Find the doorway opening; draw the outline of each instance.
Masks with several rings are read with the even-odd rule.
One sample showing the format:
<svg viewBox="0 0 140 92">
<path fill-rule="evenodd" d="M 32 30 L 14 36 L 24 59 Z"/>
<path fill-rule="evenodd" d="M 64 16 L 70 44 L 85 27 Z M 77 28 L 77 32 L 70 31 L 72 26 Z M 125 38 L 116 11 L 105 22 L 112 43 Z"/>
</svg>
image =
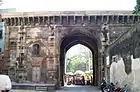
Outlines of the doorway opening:
<svg viewBox="0 0 140 92">
<path fill-rule="evenodd" d="M 98 41 L 92 36 L 87 35 L 84 33 L 80 33 L 79 31 L 79 34 L 77 30 L 76 33 L 72 33 L 62 38 L 62 40 L 60 46 L 60 80 L 61 86 L 64 86 L 65 84 L 64 78 L 65 74 L 65 68 L 66 54 L 69 49 L 74 46 L 78 44 L 82 45 L 88 48 L 89 48 L 92 53 L 92 75 L 93 75 L 91 80 L 93 81 L 91 85 L 98 86 L 98 84 L 100 80 L 100 71 L 97 69 L 99 69 L 98 62 L 99 64 L 98 59 Z M 76 53 L 75 51 L 74 53 Z"/>
<path fill-rule="evenodd" d="M 93 83 L 93 64 L 92 51 L 87 47 L 81 44 L 77 44 L 73 46 L 66 52 L 65 59 L 65 65 L 64 69 L 65 67 L 64 71 L 65 69 L 64 78 L 64 86 L 67 86 L 72 85 L 70 86 L 77 85 L 92 85 Z"/>
</svg>

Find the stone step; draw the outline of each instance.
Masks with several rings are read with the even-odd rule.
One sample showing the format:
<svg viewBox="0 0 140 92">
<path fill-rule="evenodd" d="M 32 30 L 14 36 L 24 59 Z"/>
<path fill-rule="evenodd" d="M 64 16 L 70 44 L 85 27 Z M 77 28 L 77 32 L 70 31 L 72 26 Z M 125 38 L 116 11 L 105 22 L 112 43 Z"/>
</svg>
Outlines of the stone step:
<svg viewBox="0 0 140 92">
<path fill-rule="evenodd" d="M 54 84 L 38 84 L 28 83 L 30 84 L 26 83 L 12 83 L 12 89 L 19 89 L 28 90 L 32 90 L 45 91 L 56 90 L 56 85 Z"/>
</svg>

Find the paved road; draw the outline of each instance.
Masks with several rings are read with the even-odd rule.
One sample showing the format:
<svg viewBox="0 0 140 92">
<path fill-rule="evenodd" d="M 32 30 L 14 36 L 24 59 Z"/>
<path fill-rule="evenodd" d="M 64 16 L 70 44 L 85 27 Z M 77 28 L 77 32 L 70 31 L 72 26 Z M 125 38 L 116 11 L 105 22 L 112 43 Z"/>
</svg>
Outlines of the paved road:
<svg viewBox="0 0 140 92">
<path fill-rule="evenodd" d="M 67 87 L 65 87 L 60 90 L 56 91 L 57 92 L 101 92 L 97 87 L 89 86 L 72 86 L 74 87 L 69 86 Z"/>
<path fill-rule="evenodd" d="M 12 90 L 9 92 L 46 92 L 44 91 L 40 91 L 28 90 Z"/>
<path fill-rule="evenodd" d="M 53 91 L 48 91 L 51 92 L 102 92 L 100 90 L 95 87 L 91 86 L 68 86 L 64 87 L 59 90 Z M 45 92 L 43 91 L 35 91 L 31 90 L 33 91 L 29 90 L 13 90 L 10 92 Z"/>
</svg>

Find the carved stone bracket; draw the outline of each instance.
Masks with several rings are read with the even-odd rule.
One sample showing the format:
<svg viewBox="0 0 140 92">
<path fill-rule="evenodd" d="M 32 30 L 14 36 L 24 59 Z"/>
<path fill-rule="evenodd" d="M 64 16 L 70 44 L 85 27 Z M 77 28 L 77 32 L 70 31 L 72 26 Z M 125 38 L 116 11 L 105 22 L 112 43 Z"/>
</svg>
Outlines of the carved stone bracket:
<svg viewBox="0 0 140 92">
<path fill-rule="evenodd" d="M 109 32 L 109 25 L 105 23 L 105 24 L 102 25 L 101 28 L 102 33 L 104 37 L 104 40 L 107 41 L 109 40 L 109 34 L 108 36 Z"/>
</svg>

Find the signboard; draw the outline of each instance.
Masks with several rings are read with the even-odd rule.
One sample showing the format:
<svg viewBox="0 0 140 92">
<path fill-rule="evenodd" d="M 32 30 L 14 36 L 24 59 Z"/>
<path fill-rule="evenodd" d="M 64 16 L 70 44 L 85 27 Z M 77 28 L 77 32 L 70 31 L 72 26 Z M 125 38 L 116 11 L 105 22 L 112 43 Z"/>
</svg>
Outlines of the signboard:
<svg viewBox="0 0 140 92">
<path fill-rule="evenodd" d="M 39 87 L 40 86 L 36 87 L 36 90 L 41 91 L 47 91 L 47 87 L 46 86 L 44 87 L 41 86 Z"/>
</svg>

